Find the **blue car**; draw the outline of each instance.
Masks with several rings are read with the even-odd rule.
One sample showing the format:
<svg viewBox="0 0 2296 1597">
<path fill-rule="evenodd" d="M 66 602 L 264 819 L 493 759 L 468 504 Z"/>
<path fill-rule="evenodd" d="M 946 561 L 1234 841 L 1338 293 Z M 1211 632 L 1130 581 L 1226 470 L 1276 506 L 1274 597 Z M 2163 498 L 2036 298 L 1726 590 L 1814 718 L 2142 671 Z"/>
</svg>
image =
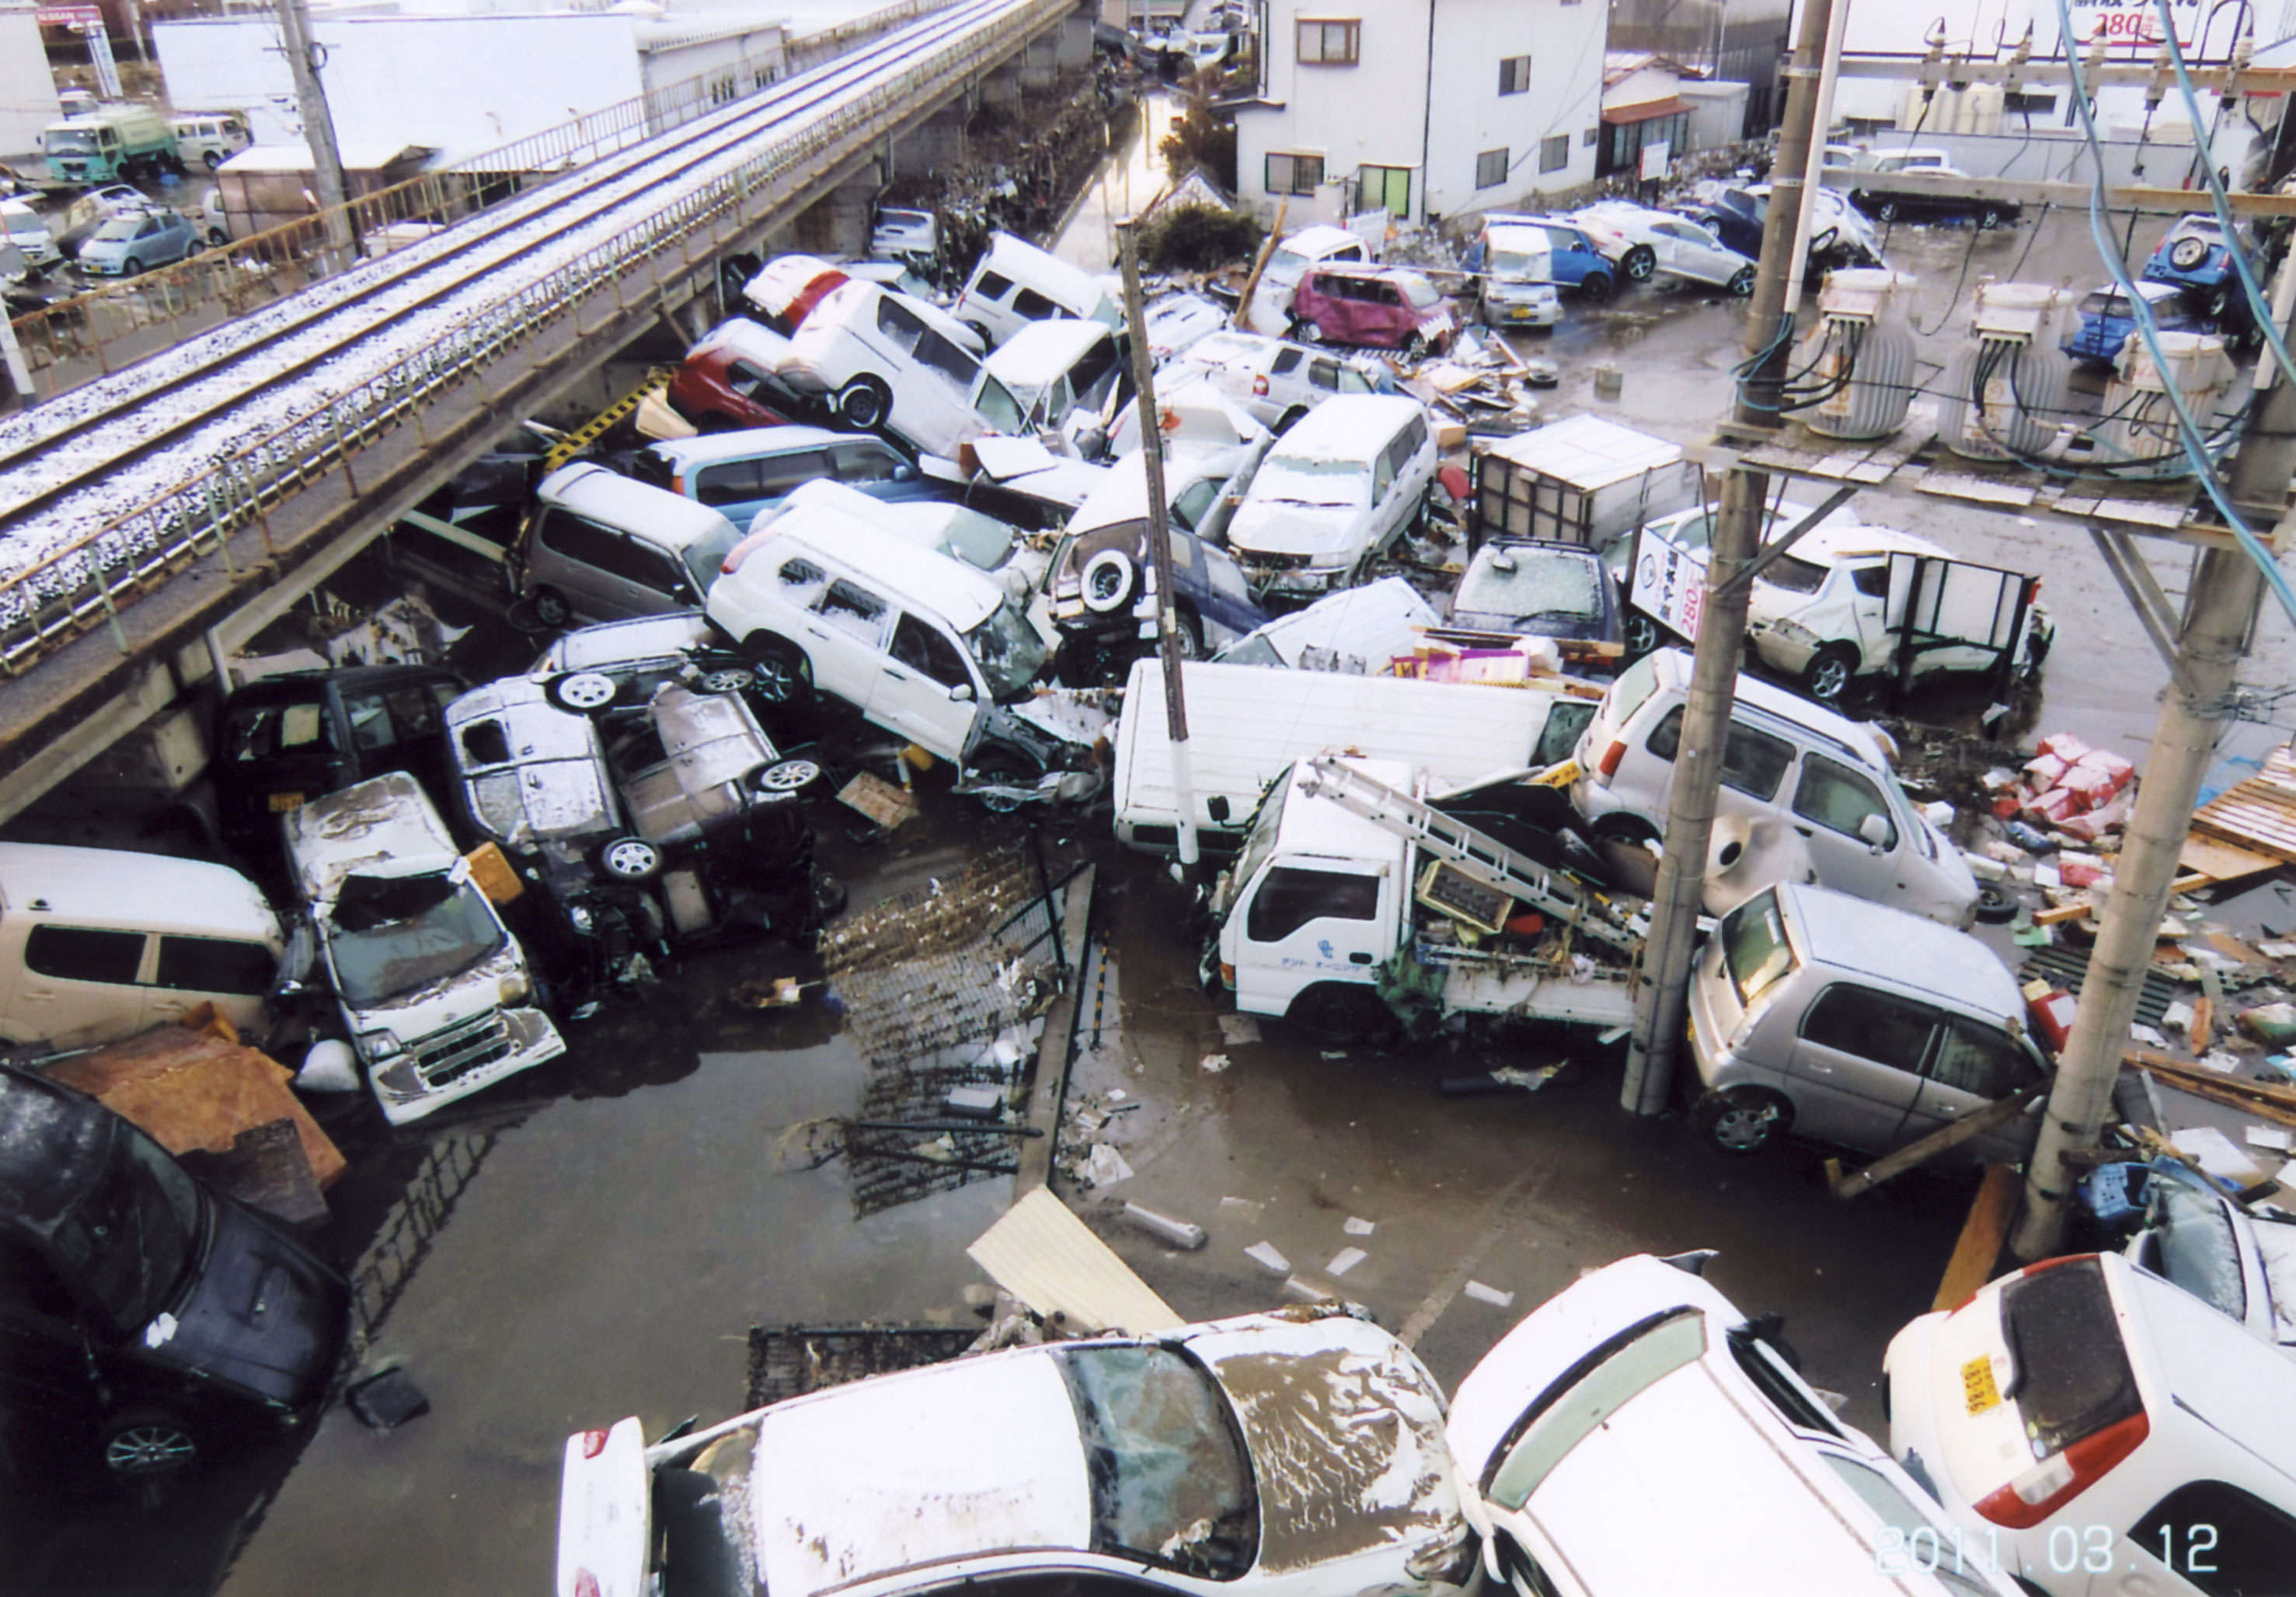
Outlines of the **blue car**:
<svg viewBox="0 0 2296 1597">
<path fill-rule="evenodd" d="M 2137 325 L 2133 306 L 2117 284 L 2108 284 L 2093 290 L 2079 304 L 2079 328 L 2060 347 L 2079 363 L 2107 366 L 2114 365 L 2127 340 Z M 2142 280 L 2133 286 L 2151 309 L 2155 326 L 2161 331 L 2210 332 L 2210 322 L 2185 307 L 2180 289 L 2173 284 Z"/>
<path fill-rule="evenodd" d="M 2186 306 L 2199 317 L 2217 324 L 2234 342 L 2248 342 L 2254 334 L 2254 317 L 2232 262 L 2228 242 L 2216 216 L 2206 213 L 2185 215 L 2167 234 L 2146 263 L 2142 275 L 2144 281 L 2175 285 Z M 2266 263 L 2254 258 L 2255 238 L 2243 227 L 2231 240 L 2251 255 L 2251 265 L 2260 284 L 2268 277 Z"/>
<path fill-rule="evenodd" d="M 1488 251 L 1490 228 L 1537 226 L 1545 230 L 1550 241 L 1550 280 L 1558 287 L 1575 288 L 1583 298 L 1598 302 L 1609 300 L 1618 281 L 1619 268 L 1601 252 L 1592 237 L 1575 223 L 1542 217 L 1496 212 L 1485 215 L 1482 227 L 1464 262 L 1469 272 L 1480 273 Z"/>
</svg>

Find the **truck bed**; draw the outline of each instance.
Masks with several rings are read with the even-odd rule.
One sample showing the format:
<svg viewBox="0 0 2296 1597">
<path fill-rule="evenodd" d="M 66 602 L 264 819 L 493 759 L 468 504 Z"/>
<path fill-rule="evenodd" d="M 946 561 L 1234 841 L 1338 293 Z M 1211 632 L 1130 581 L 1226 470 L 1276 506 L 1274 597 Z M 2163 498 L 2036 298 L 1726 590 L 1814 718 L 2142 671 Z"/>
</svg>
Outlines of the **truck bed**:
<svg viewBox="0 0 2296 1597">
<path fill-rule="evenodd" d="M 1495 938 L 1472 948 L 1456 938 L 1454 924 L 1443 916 L 1423 909 L 1418 912 L 1410 957 L 1415 969 L 1406 984 L 1449 1012 L 1482 1013 L 1602 1025 L 1627 1025 L 1632 1021 L 1636 984 L 1634 969 L 1626 962 L 1606 959 L 1600 945 L 1568 938 L 1562 929 L 1550 927 L 1536 939 Z"/>
</svg>

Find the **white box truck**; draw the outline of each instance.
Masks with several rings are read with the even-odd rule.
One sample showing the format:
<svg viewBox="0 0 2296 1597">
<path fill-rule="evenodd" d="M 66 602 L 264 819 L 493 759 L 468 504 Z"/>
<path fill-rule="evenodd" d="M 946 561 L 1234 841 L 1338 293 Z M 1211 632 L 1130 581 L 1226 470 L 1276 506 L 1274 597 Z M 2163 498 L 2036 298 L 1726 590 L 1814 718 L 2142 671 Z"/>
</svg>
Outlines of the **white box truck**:
<svg viewBox="0 0 2296 1597">
<path fill-rule="evenodd" d="M 1437 789 L 1464 786 L 1489 775 L 1554 764 L 1568 757 L 1602 697 L 1601 687 L 1558 679 L 1521 687 L 1462 684 L 1191 662 L 1183 667 L 1195 821 L 1203 847 L 1232 848 L 1272 780 L 1295 761 L 1324 752 L 1401 761 L 1423 772 Z M 1114 827 L 1119 840 L 1133 847 L 1164 852 L 1177 847 L 1177 812 L 1160 662 L 1152 656 L 1135 663 L 1114 735 Z"/>
<path fill-rule="evenodd" d="M 1554 423 L 1498 443 L 1473 457 L 1473 505 L 1469 522 L 1470 544 L 1528 539 L 1563 541 L 1599 551 L 1657 516 L 1704 502 L 1701 468 L 1677 445 L 1595 416 L 1581 415 Z"/>
</svg>

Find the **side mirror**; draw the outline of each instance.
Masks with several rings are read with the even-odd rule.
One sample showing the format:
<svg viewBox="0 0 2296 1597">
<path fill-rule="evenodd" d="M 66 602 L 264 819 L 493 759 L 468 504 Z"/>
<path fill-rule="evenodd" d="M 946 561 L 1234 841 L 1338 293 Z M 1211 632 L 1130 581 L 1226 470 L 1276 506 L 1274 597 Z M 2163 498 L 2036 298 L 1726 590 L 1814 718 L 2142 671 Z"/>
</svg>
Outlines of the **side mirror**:
<svg viewBox="0 0 2296 1597">
<path fill-rule="evenodd" d="M 1857 836 L 1877 853 L 1883 852 L 1889 840 L 1891 828 L 1886 818 L 1878 812 L 1870 812 L 1861 819 L 1857 826 Z"/>
<path fill-rule="evenodd" d="M 1223 794 L 1214 794 L 1206 799 L 1206 811 L 1209 818 L 1216 823 L 1225 824 L 1229 820 L 1231 812 L 1228 798 Z"/>
<path fill-rule="evenodd" d="M 974 701 L 975 694 L 973 687 L 970 683 L 953 686 L 947 690 L 950 701 L 957 703 L 969 703 Z"/>
<path fill-rule="evenodd" d="M 891 481 L 905 482 L 914 480 L 918 474 L 916 469 L 907 463 L 902 463 L 896 465 L 891 474 Z"/>
</svg>

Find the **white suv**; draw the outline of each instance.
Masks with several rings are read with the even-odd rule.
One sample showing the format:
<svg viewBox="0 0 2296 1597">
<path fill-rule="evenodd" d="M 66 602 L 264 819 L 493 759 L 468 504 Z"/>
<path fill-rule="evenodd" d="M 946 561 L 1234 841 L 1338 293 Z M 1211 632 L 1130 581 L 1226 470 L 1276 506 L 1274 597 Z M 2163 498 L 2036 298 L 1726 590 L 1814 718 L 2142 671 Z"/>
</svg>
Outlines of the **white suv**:
<svg viewBox="0 0 2296 1597">
<path fill-rule="evenodd" d="M 1284 432 L 1322 401 L 1336 394 L 1371 394 L 1380 391 L 1380 378 L 1370 360 L 1250 333 L 1217 331 L 1196 341 L 1158 383 L 1159 392 L 1170 393 L 1199 377 L 1251 413 L 1253 418 L 1279 434 Z"/>
<path fill-rule="evenodd" d="M 1226 531 L 1231 546 L 1261 597 L 1308 600 L 1360 580 L 1369 562 L 1393 543 L 1419 513 L 1439 459 L 1424 409 L 1414 398 L 1342 394 L 1326 401 L 1292 429 L 1267 454 Z"/>
</svg>

